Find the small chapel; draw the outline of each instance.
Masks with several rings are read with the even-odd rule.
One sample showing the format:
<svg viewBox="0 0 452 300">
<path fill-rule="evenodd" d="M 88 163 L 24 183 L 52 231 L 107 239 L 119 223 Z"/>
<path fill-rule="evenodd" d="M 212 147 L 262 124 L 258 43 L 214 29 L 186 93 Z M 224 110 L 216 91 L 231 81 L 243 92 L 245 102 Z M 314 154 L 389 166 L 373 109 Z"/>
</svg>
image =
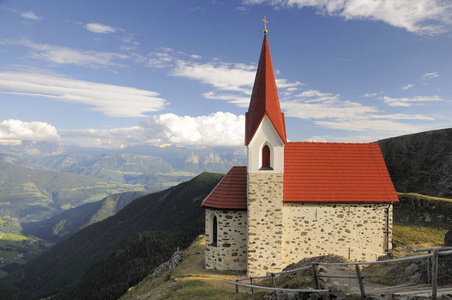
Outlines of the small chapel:
<svg viewBox="0 0 452 300">
<path fill-rule="evenodd" d="M 247 149 L 247 166 L 234 166 L 202 202 L 205 212 L 206 252 L 205 263 L 206 269 L 246 271 L 249 276 L 257 276 L 280 271 L 287 266 L 308 257 L 333 254 L 357 261 L 373 261 L 389 252 L 392 247 L 393 202 L 399 202 L 379 147 L 377 143 L 337 143 L 293 142 L 287 140 L 284 115 L 281 111 L 267 37 L 265 29 L 261 52 L 245 125 L 245 145 Z"/>
</svg>

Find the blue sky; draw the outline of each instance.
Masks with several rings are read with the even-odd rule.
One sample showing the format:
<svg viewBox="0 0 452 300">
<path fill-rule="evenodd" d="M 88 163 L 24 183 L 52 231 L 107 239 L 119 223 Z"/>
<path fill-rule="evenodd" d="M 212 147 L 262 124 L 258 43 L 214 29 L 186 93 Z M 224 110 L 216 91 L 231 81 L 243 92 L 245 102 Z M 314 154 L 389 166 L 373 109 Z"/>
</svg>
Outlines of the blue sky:
<svg viewBox="0 0 452 300">
<path fill-rule="evenodd" d="M 393 136 L 452 127 L 452 3 L 448 1 L 420 0 L 377 1 L 371 0 L 250 0 L 228 1 L 136 0 L 132 1 L 104 0 L 93 1 L 31 0 L 16 1 L 0 0 L 0 144 L 18 144 L 24 140 L 57 142 L 63 144 L 115 148 L 144 143 L 153 144 L 214 145 L 243 146 L 244 121 L 262 43 L 265 16 L 268 21 L 268 37 L 282 110 L 285 114 L 288 138 L 293 141 L 368 142 Z"/>
</svg>

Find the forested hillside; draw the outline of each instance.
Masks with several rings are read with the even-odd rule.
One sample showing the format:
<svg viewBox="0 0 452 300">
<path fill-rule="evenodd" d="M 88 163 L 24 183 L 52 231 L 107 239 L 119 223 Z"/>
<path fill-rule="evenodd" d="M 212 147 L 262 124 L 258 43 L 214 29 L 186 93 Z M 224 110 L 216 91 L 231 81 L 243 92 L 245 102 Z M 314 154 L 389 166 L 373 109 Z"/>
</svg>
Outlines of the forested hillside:
<svg viewBox="0 0 452 300">
<path fill-rule="evenodd" d="M 192 240 L 204 230 L 204 213 L 200 206 L 201 202 L 216 185 L 223 175 L 204 173 L 189 181 L 161 192 L 150 194 L 135 200 L 115 215 L 100 222 L 87 227 L 70 238 L 60 243 L 47 252 L 25 265 L 22 271 L 10 276 L 8 280 L 16 280 L 19 287 L 33 295 L 49 295 L 63 292 L 62 299 L 70 295 L 79 295 L 80 299 L 89 294 L 100 293 L 107 299 L 115 299 L 110 293 L 114 290 L 118 297 L 132 284 L 140 280 L 153 268 L 170 257 L 177 247 L 187 247 Z M 92 278 L 100 281 L 93 282 Z"/>
<path fill-rule="evenodd" d="M 136 199 L 150 193 L 146 191 L 139 191 L 137 192 L 130 192 L 115 194 L 96 202 L 82 205 L 78 207 L 66 210 L 50 218 L 37 222 L 30 222 L 22 224 L 23 229 L 22 234 L 31 235 L 53 242 L 58 242 L 90 225 L 103 220 L 115 214 L 131 202 Z"/>
<path fill-rule="evenodd" d="M 452 198 L 452 129 L 443 129 L 396 137 L 378 141 L 384 157 L 390 175 L 395 187 L 396 191 L 417 193 L 432 196 L 448 198 Z"/>
</svg>

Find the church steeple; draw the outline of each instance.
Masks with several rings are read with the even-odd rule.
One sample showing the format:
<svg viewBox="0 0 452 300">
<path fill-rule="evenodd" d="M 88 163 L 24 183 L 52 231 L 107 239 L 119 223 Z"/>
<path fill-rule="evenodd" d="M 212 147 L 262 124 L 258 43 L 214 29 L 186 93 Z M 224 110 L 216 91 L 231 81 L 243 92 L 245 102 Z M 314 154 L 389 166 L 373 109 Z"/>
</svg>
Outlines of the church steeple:
<svg viewBox="0 0 452 300">
<path fill-rule="evenodd" d="M 257 71 L 250 103 L 248 112 L 246 114 L 245 141 L 246 146 L 248 146 L 257 130 L 265 115 L 267 115 L 283 143 L 287 143 L 284 115 L 281 111 L 274 74 L 272 64 L 266 33 L 265 33 L 261 52 Z"/>
</svg>

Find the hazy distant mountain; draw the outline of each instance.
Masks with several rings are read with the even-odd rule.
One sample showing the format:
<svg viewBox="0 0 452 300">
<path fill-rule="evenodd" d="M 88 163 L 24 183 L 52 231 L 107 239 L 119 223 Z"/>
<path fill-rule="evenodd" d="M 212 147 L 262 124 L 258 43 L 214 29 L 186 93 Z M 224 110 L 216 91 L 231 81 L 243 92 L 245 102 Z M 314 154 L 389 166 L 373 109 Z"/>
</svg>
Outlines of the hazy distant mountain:
<svg viewBox="0 0 452 300">
<path fill-rule="evenodd" d="M 200 205 L 202 200 L 211 192 L 223 175 L 219 174 L 203 173 L 193 179 L 161 192 L 150 194 L 135 200 L 115 215 L 102 221 L 87 227 L 78 233 L 58 244 L 48 251 L 25 265 L 22 273 L 24 279 L 20 286 L 30 291 L 40 293 L 53 292 L 72 285 L 80 279 L 83 288 L 73 290 L 74 293 L 81 293 L 109 292 L 109 288 L 102 290 L 97 288 L 100 282 L 108 284 L 115 288 L 123 289 L 128 287 L 131 280 L 139 280 L 148 274 L 150 270 L 170 257 L 177 247 L 186 247 L 204 228 L 204 212 Z M 110 264 L 106 270 L 100 263 L 108 258 Z M 83 276 L 88 268 L 93 265 L 82 281 Z M 130 245 L 134 246 L 126 250 Z"/>
<path fill-rule="evenodd" d="M 61 211 L 87 203 L 97 201 L 109 195 L 117 193 L 142 189 L 141 186 L 128 185 L 99 179 L 88 176 L 45 170 L 30 163 L 9 155 L 0 155 L 0 216 L 8 216 L 17 218 L 22 221 L 29 220 L 40 220 L 52 216 Z"/>
<path fill-rule="evenodd" d="M 92 203 L 82 205 L 78 207 L 66 210 L 48 219 L 37 222 L 26 223 L 22 224 L 23 229 L 22 233 L 35 236 L 51 242 L 58 242 L 90 225 L 103 220 L 115 214 L 131 202 L 136 199 L 150 193 L 145 191 L 141 191 L 137 192 L 129 192 L 111 195 L 99 201 Z"/>
<path fill-rule="evenodd" d="M 392 180 L 395 186 L 396 191 L 401 192 L 410 192 L 439 197 L 452 198 L 452 129 L 443 129 L 391 138 L 378 141 L 381 149 Z"/>
</svg>

